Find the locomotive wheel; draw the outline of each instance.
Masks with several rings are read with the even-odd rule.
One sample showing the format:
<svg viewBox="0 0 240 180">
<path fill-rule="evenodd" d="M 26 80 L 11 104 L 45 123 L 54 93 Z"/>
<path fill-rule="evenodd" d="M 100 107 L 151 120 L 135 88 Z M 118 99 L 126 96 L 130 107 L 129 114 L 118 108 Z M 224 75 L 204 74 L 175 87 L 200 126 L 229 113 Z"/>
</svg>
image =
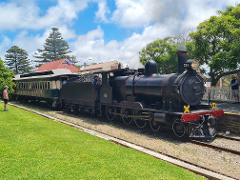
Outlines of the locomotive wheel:
<svg viewBox="0 0 240 180">
<path fill-rule="evenodd" d="M 152 131 L 155 133 L 159 131 L 161 126 L 160 123 L 153 120 L 151 120 L 149 124 Z"/>
<path fill-rule="evenodd" d="M 106 107 L 105 110 L 105 114 L 107 118 L 108 121 L 113 121 L 115 116 L 114 116 L 113 112 L 114 114 L 114 108 L 110 107 Z"/>
<path fill-rule="evenodd" d="M 124 110 L 122 110 L 122 114 L 121 118 L 123 123 L 126 125 L 130 125 L 132 122 L 132 118 L 128 116 L 131 115 L 131 111 L 127 109 Z"/>
<path fill-rule="evenodd" d="M 186 133 L 186 128 L 184 124 L 178 119 L 177 119 L 173 122 L 172 127 L 172 128 L 174 135 L 180 138 L 184 137 Z"/>
<path fill-rule="evenodd" d="M 139 119 L 134 119 L 134 122 L 137 127 L 141 129 L 145 128 L 147 125 L 147 121 L 141 118 Z M 140 115 L 142 113 L 135 113 L 136 115 Z"/>
</svg>

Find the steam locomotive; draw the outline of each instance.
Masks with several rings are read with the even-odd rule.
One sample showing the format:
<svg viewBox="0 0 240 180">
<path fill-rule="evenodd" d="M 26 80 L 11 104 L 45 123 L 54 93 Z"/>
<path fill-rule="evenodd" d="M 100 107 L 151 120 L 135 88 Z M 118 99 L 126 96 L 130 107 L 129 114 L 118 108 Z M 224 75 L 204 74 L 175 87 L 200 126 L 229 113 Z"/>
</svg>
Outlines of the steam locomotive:
<svg viewBox="0 0 240 180">
<path fill-rule="evenodd" d="M 97 116 L 104 116 L 109 121 L 116 121 L 120 120 L 127 125 L 135 124 L 139 128 L 144 129 L 148 124 L 151 129 L 155 133 L 159 131 L 161 127 L 165 127 L 170 128 L 177 137 L 204 138 L 213 139 L 216 134 L 215 120 L 224 114 L 223 110 L 215 108 L 214 106 L 204 105 L 201 102 L 203 95 L 205 91 L 203 78 L 192 68 L 192 61 L 186 59 L 186 51 L 182 50 L 178 51 L 178 69 L 177 73 L 167 74 L 159 74 L 156 63 L 153 61 L 146 62 L 145 69 L 134 70 L 126 68 L 107 71 L 101 71 L 89 74 L 79 75 L 75 75 L 67 73 L 63 75 L 51 75 L 51 78 L 44 76 L 46 79 L 58 82 L 57 93 L 52 99 L 49 92 L 52 91 L 56 92 L 56 89 L 51 89 L 55 83 L 51 81 L 52 87 L 46 83 L 47 90 L 44 91 L 44 86 L 39 86 L 48 96 L 47 99 L 42 92 L 41 97 L 36 97 L 36 93 L 31 92 L 38 88 L 38 85 L 29 85 L 26 92 L 21 89 L 26 79 L 30 83 L 32 78 L 34 83 L 45 81 L 39 74 L 35 74 L 38 78 L 33 75 L 24 75 L 22 80 L 21 78 L 14 79 L 17 83 L 16 96 L 20 99 L 40 100 L 43 98 L 54 106 L 72 113 L 87 112 Z"/>
<path fill-rule="evenodd" d="M 159 74 L 157 70 L 157 65 L 153 60 L 146 63 L 144 71 L 140 70 L 120 69 L 112 71 L 102 72 L 97 72 L 93 74 L 84 75 L 78 78 L 70 80 L 61 87 L 60 94 L 60 102 L 62 108 L 70 112 L 77 112 L 86 111 L 96 115 L 106 116 L 109 121 L 117 120 L 121 119 L 125 125 L 129 125 L 133 123 L 139 128 L 144 128 L 149 124 L 152 131 L 155 132 L 159 131 L 161 127 L 169 127 L 177 137 L 206 138 L 213 138 L 216 134 L 215 120 L 224 114 L 223 110 L 217 109 L 208 105 L 200 104 L 205 91 L 203 78 L 192 68 L 192 60 L 186 60 L 186 51 L 178 51 L 178 72 L 170 74 Z"/>
</svg>

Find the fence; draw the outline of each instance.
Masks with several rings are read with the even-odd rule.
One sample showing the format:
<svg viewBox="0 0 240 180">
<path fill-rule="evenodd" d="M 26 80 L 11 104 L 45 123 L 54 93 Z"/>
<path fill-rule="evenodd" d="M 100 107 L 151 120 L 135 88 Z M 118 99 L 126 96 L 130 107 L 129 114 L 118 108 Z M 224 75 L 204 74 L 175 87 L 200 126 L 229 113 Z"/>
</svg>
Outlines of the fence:
<svg viewBox="0 0 240 180">
<path fill-rule="evenodd" d="M 214 87 L 210 87 L 212 88 L 207 88 L 203 98 L 205 100 L 210 100 L 208 99 L 219 101 L 229 101 L 233 102 L 238 100 L 234 99 L 234 96 L 233 98 L 232 92 L 230 88 L 224 88 Z M 239 93 L 240 95 L 240 92 Z"/>
</svg>

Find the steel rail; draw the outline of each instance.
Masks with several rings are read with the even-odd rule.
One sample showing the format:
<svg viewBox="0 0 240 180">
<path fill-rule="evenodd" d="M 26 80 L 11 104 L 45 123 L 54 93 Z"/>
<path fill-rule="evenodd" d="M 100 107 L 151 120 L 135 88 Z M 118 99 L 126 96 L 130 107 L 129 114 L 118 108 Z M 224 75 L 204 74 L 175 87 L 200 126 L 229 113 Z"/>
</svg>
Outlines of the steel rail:
<svg viewBox="0 0 240 180">
<path fill-rule="evenodd" d="M 240 138 L 229 136 L 221 134 L 217 134 L 217 138 L 218 137 L 225 139 L 236 141 L 240 141 Z"/>
<path fill-rule="evenodd" d="M 200 141 L 196 140 L 191 140 L 192 143 L 206 147 L 214 149 L 220 151 L 222 151 L 238 155 L 240 155 L 240 151 L 238 151 L 231 149 L 223 147 L 222 147 L 215 145 Z"/>
</svg>

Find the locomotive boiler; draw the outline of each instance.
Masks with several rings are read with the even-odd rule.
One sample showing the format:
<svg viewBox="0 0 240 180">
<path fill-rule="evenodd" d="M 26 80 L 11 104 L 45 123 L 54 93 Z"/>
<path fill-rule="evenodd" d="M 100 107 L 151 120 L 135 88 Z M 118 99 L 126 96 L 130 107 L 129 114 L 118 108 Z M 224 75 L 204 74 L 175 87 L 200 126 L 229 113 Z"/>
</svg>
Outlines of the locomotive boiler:
<svg viewBox="0 0 240 180">
<path fill-rule="evenodd" d="M 196 71 L 191 68 L 191 61 L 185 62 L 186 71 L 170 74 L 166 74 L 162 75 L 157 73 L 157 64 L 153 61 L 148 61 L 145 67 L 145 71 L 144 75 L 137 74 L 130 76 L 120 76 L 115 78 L 113 82 L 113 86 L 115 93 L 119 100 L 125 100 L 132 97 L 135 97 L 135 100 L 142 102 L 148 107 L 173 111 L 181 111 L 184 104 L 189 105 L 193 107 L 199 105 L 201 101 L 205 91 L 204 86 L 204 82 L 202 78 Z"/>
</svg>

